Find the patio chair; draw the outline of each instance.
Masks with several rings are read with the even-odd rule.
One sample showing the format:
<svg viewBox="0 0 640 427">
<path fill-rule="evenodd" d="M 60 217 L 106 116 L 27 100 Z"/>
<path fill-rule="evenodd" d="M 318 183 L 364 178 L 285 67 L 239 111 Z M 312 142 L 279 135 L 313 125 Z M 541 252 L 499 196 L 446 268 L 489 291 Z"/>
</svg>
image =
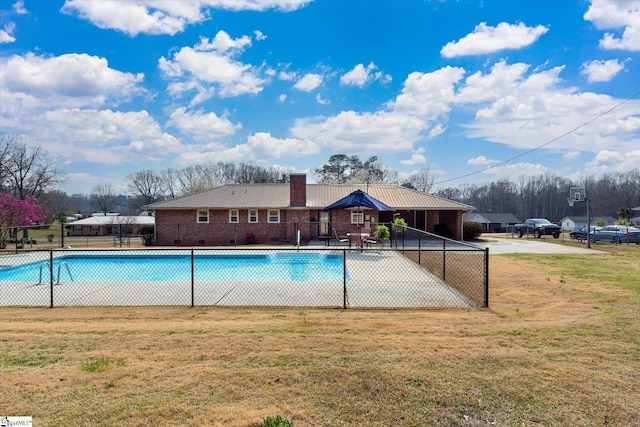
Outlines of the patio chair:
<svg viewBox="0 0 640 427">
<path fill-rule="evenodd" d="M 376 237 L 372 236 L 371 236 L 364 239 L 364 244 L 366 244 L 368 248 L 374 247 L 379 250 L 382 246 L 382 240 Z"/>
<path fill-rule="evenodd" d="M 349 237 L 345 236 L 339 236 L 335 228 L 333 228 L 333 233 L 336 240 L 337 241 L 340 243 L 345 243 L 349 242 Z"/>
<path fill-rule="evenodd" d="M 354 247 L 362 249 L 363 242 L 363 238 L 360 230 L 354 230 L 349 233 L 349 245 L 350 247 Z"/>
</svg>

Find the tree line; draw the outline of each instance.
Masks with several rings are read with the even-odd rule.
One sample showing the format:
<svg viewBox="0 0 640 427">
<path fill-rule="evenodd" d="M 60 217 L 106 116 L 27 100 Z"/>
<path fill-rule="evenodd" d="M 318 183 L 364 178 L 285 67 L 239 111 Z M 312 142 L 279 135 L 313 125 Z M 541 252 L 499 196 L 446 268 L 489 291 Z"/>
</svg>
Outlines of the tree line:
<svg viewBox="0 0 640 427">
<path fill-rule="evenodd" d="M 640 206 L 640 167 L 626 172 L 615 172 L 596 177 L 589 176 L 582 181 L 576 181 L 550 173 L 533 176 L 522 176 L 514 180 L 502 179 L 484 184 L 468 184 L 457 187 L 444 188 L 435 192 L 436 195 L 474 206 L 477 212 L 488 213 L 512 213 L 520 219 L 542 217 L 558 223 L 564 216 L 587 216 L 587 207 L 585 202 L 576 202 L 572 208 L 567 201 L 570 187 L 584 187 L 592 216 L 633 217 L 632 208 Z M 640 212 L 635 212 L 635 216 L 640 216 Z"/>
<path fill-rule="evenodd" d="M 334 154 L 324 164 L 309 172 L 313 181 L 320 183 L 390 183 L 432 194 L 474 206 L 479 213 L 511 213 L 520 219 L 532 217 L 544 217 L 556 222 L 566 216 L 587 216 L 585 203 L 576 203 L 571 208 L 567 202 L 570 187 L 585 186 L 592 216 L 635 216 L 629 209 L 640 206 L 640 167 L 626 172 L 614 172 L 597 177 L 589 176 L 579 182 L 550 173 L 534 176 L 521 176 L 514 179 L 503 179 L 481 184 L 465 184 L 454 187 L 436 188 L 436 177 L 428 163 L 406 177 L 386 166 L 375 156 L 362 160 L 358 155 Z M 9 194 L 21 200 L 34 195 L 48 218 L 53 218 L 64 212 L 117 211 L 123 214 L 137 214 L 141 206 L 163 200 L 192 194 L 230 183 L 265 183 L 288 182 L 292 169 L 270 167 L 266 168 L 248 163 L 214 162 L 189 166 L 182 169 L 168 168 L 157 171 L 148 168 L 127 175 L 127 194 L 116 191 L 110 183 L 97 184 L 88 195 L 80 194 L 69 195 L 55 188 L 63 183 L 63 173 L 56 161 L 31 140 L 3 134 L 0 138 L 0 193 Z"/>
</svg>

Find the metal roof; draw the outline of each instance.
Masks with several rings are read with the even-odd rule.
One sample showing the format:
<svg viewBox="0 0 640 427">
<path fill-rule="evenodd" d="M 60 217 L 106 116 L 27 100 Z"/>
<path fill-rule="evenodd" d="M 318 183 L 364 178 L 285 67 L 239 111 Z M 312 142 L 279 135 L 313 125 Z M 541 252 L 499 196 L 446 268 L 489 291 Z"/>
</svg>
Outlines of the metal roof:
<svg viewBox="0 0 640 427">
<path fill-rule="evenodd" d="M 463 215 L 463 220 L 468 221 L 484 223 L 520 223 L 521 221 L 511 213 L 480 213 L 475 212 L 471 213 L 467 213 Z"/>
<path fill-rule="evenodd" d="M 65 226 L 95 226 L 118 225 L 155 225 L 155 218 L 151 216 L 113 216 L 94 216 L 78 220 L 65 223 Z"/>
<path fill-rule="evenodd" d="M 146 205 L 143 209 L 156 210 L 197 209 L 243 209 L 254 208 L 259 209 L 274 208 L 281 209 L 290 207 L 290 187 L 288 183 L 268 183 L 266 184 L 230 184 L 195 194 Z M 476 209 L 472 206 L 400 186 L 388 184 L 306 184 L 306 209 L 321 209 L 359 189 L 366 192 L 388 205 L 398 210 L 455 210 L 470 211 Z"/>
</svg>

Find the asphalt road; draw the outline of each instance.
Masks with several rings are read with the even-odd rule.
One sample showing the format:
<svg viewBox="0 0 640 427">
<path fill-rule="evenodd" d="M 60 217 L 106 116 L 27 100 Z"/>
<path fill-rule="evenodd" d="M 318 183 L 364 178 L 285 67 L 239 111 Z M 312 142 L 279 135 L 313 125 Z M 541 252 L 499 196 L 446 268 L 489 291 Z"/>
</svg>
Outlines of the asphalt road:
<svg viewBox="0 0 640 427">
<path fill-rule="evenodd" d="M 489 254 L 526 253 L 549 254 L 600 254 L 606 252 L 595 249 L 588 249 L 585 242 L 583 247 L 568 246 L 559 244 L 552 243 L 552 237 L 542 239 L 526 238 L 498 238 L 484 235 L 482 238 L 488 240 L 485 242 L 474 242 L 474 244 L 483 248 L 489 247 Z"/>
</svg>

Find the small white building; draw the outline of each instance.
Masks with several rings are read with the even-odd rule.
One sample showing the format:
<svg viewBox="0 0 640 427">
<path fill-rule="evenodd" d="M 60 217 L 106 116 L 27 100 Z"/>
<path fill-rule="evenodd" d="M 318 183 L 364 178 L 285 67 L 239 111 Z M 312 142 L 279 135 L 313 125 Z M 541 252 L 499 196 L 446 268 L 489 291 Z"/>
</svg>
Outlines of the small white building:
<svg viewBox="0 0 640 427">
<path fill-rule="evenodd" d="M 570 216 L 564 217 L 561 221 L 561 226 L 563 231 L 571 231 L 582 228 L 587 226 L 588 219 L 587 216 Z M 615 218 L 608 216 L 603 217 L 591 217 L 591 226 L 595 225 L 597 221 L 606 221 L 606 225 L 614 224 Z"/>
<path fill-rule="evenodd" d="M 100 236 L 123 235 L 131 235 L 138 234 L 140 227 L 147 226 L 155 227 L 155 218 L 151 216 L 106 216 L 93 216 L 75 221 L 69 224 L 65 224 L 65 228 L 68 236 Z"/>
</svg>

